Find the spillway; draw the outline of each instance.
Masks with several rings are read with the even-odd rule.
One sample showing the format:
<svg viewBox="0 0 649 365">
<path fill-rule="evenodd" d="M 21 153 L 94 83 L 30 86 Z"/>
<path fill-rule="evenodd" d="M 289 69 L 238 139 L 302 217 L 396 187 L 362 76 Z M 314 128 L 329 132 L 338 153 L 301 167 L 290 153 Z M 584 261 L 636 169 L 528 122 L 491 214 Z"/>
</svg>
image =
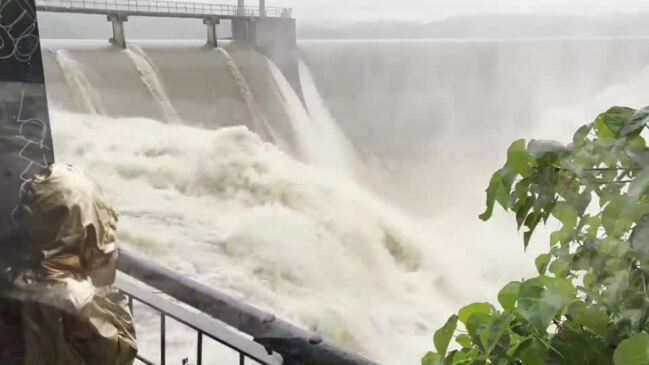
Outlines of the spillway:
<svg viewBox="0 0 649 365">
<path fill-rule="evenodd" d="M 612 40 L 372 41 L 312 41 L 300 43 L 302 95 L 295 91 L 273 64 L 253 49 L 237 43 L 225 44 L 223 51 L 205 47 L 199 42 L 134 42 L 133 53 L 98 42 L 55 41 L 43 44 L 57 159 L 85 167 L 115 199 L 121 213 L 120 238 L 127 246 L 173 269 L 328 336 L 336 342 L 386 364 L 414 364 L 431 345 L 431 333 L 453 311 L 470 300 L 493 300 L 493 293 L 506 282 L 524 276 L 532 265 L 535 244 L 542 250 L 545 241 L 536 242 L 525 255 L 511 221 L 499 214 L 490 225 L 478 221 L 488 174 L 502 164 L 508 143 L 516 137 L 550 137 L 568 141 L 568 132 L 614 102 L 640 108 L 647 84 L 649 47 L 644 40 L 618 39 Z M 188 339 L 175 336 L 178 346 Z"/>
</svg>

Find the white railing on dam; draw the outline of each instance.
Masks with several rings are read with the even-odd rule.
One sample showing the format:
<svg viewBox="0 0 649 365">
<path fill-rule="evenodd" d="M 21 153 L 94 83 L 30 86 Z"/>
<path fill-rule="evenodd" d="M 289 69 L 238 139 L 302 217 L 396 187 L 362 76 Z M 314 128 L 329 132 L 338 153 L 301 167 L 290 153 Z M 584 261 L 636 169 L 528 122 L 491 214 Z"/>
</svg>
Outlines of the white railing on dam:
<svg viewBox="0 0 649 365">
<path fill-rule="evenodd" d="M 193 2 L 158 0 L 36 0 L 38 11 L 53 11 L 60 12 L 105 14 L 121 12 L 131 15 L 137 15 L 204 18 L 209 16 L 234 18 L 239 17 L 260 17 L 260 7 L 241 7 L 229 4 L 218 4 L 203 2 Z M 292 18 L 292 10 L 288 8 L 272 7 L 265 7 L 265 16 L 269 17 Z"/>
</svg>

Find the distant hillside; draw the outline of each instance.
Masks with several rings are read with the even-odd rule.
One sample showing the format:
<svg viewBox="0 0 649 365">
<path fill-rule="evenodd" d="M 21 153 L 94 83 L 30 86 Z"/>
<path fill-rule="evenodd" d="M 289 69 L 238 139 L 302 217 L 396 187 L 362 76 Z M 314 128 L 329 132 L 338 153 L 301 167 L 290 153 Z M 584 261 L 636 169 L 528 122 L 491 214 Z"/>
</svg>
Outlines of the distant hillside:
<svg viewBox="0 0 649 365">
<path fill-rule="evenodd" d="M 548 37 L 596 37 L 649 36 L 649 14 L 625 15 L 614 14 L 606 17 L 552 16 L 523 15 L 497 15 L 463 16 L 452 17 L 444 20 L 430 23 L 412 23 L 392 21 L 363 22 L 352 24 L 338 24 L 334 26 L 324 27 L 318 24 L 300 23 L 298 31 L 300 38 L 314 39 L 345 39 L 360 38 L 367 39 L 390 38 L 475 38 Z"/>
</svg>

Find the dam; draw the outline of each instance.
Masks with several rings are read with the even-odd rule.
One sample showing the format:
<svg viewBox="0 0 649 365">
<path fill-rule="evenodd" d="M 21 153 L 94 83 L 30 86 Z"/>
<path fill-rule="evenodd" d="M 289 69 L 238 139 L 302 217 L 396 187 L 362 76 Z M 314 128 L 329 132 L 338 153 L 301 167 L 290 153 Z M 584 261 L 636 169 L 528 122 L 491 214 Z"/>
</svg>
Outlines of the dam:
<svg viewBox="0 0 649 365">
<path fill-rule="evenodd" d="M 269 365 L 290 364 L 372 364 L 368 359 L 339 347 L 319 336 L 225 294 L 124 250 L 114 253 L 120 273 L 115 282 L 117 288 L 128 300 L 129 316 L 133 314 L 137 303 L 159 315 L 160 327 L 154 330 L 136 319 L 139 328 L 145 327 L 143 338 L 157 333 L 159 337 L 158 360 L 151 360 L 151 355 L 134 347 L 136 360 L 146 365 L 167 364 L 167 321 L 174 321 L 196 332 L 195 365 L 204 364 L 204 345 L 207 339 L 235 352 L 237 364 L 254 363 Z M 0 29 L 2 74 L 0 78 L 1 128 L 3 178 L 1 179 L 3 208 L 0 217 L 0 241 L 6 257 L 2 263 L 3 271 L 10 273 L 30 266 L 19 259 L 33 235 L 23 224 L 22 212 L 27 196 L 32 193 L 32 176 L 48 171 L 54 160 L 54 147 L 52 142 L 45 80 L 36 14 L 33 4 L 11 1 L 1 5 Z M 109 39 L 112 45 L 127 52 L 151 93 L 156 95 L 170 121 L 180 122 L 179 117 L 172 106 L 146 55 L 140 48 L 128 49 L 124 24 L 130 16 L 140 16 L 200 18 L 207 27 L 207 48 L 218 48 L 216 28 L 222 18 L 231 19 L 233 39 L 248 48 L 267 53 L 268 65 L 290 66 L 284 68 L 297 75 L 295 24 L 288 9 L 284 9 L 279 18 L 273 20 L 273 9 L 267 9 L 262 1 L 259 9 L 253 11 L 245 7 L 242 0 L 236 7 L 173 3 L 177 7 L 172 10 L 169 2 L 148 3 L 145 8 L 144 4 L 117 3 L 78 2 L 60 3 L 45 0 L 35 7 L 42 12 L 104 14 L 112 24 L 113 36 Z M 66 81 L 71 88 L 79 88 L 80 103 L 90 113 L 105 113 L 105 108 L 75 60 L 61 52 L 57 56 L 60 67 L 71 72 Z M 227 52 L 218 50 L 225 55 L 231 67 L 232 76 L 240 85 L 244 100 L 252 104 L 241 73 Z M 46 306 L 50 305 L 62 311 L 67 309 L 35 296 L 24 300 Z M 31 344 L 25 344 L 26 358 L 31 358 L 37 349 Z M 109 336 L 103 333 L 115 323 L 106 321 L 97 336 Z M 100 229 L 104 237 L 109 228 L 88 225 L 82 229 Z M 178 4 L 186 10 L 191 6 L 192 12 L 180 12 Z M 68 299 L 67 292 L 57 299 L 61 302 Z M 3 289 L 13 290 L 12 284 L 3 284 Z M 56 209 L 81 209 L 59 205 Z M 184 357 L 181 363 L 188 364 L 190 357 Z M 60 343 L 56 351 L 65 351 Z M 7 353 L 3 347 L 2 362 Z M 182 307 L 175 300 L 193 309 Z M 294 78 L 294 84 L 299 86 L 299 80 Z M 44 296 L 55 290 L 49 288 Z M 72 215 L 66 212 L 61 216 L 68 217 Z M 92 293 L 93 299 L 101 294 Z M 95 280 L 80 276 L 84 280 Z"/>
<path fill-rule="evenodd" d="M 379 363 L 397 365 L 415 363 L 430 346 L 432 332 L 462 303 L 485 300 L 505 281 L 520 279 L 525 267 L 533 267 L 533 253 L 519 253 L 519 238 L 505 222 L 494 227 L 478 222 L 487 175 L 500 165 L 509 141 L 523 136 L 569 140 L 564 133 L 595 117 L 595 113 L 615 103 L 642 108 L 646 94 L 648 45 L 643 37 L 618 39 L 447 39 L 406 40 L 297 40 L 300 97 L 286 75 L 263 54 L 247 43 L 230 40 L 228 19 L 221 22 L 217 49 L 206 44 L 206 26 L 200 19 L 183 19 L 162 39 L 151 39 L 148 28 L 168 24 L 164 18 L 149 22 L 135 15 L 126 22 L 127 49 L 107 43 L 112 28 L 105 15 L 78 15 L 99 29 L 87 36 L 59 21 L 75 14 L 42 13 L 43 58 L 57 159 L 83 166 L 103 184 L 120 209 L 120 240 L 127 249 L 195 281 L 219 290 Z M 197 335 L 166 319 L 167 363 L 196 362 Z M 160 318 L 134 300 L 136 320 L 147 325 L 139 333 L 144 353 L 158 363 Z M 208 339 L 203 337 L 204 361 L 239 362 L 238 353 L 225 358 L 209 353 Z M 472 282 L 471 292 L 463 291 L 458 283 Z M 466 258 L 469 251 L 480 259 Z"/>
<path fill-rule="evenodd" d="M 248 43 L 272 60 L 286 76 L 294 88 L 299 88 L 296 41 L 296 24 L 290 8 L 267 7 L 264 0 L 259 0 L 259 7 L 246 6 L 245 0 L 238 0 L 237 5 L 158 0 L 112 0 L 108 1 L 90 0 L 38 0 L 36 6 L 38 11 L 45 12 L 105 15 L 112 26 L 112 36 L 110 42 L 125 49 L 127 40 L 125 25 L 129 18 L 134 16 L 168 18 L 185 18 L 201 20 L 206 27 L 206 45 L 214 47 L 218 46 L 218 35 L 215 27 L 223 20 L 230 20 L 232 39 Z"/>
</svg>

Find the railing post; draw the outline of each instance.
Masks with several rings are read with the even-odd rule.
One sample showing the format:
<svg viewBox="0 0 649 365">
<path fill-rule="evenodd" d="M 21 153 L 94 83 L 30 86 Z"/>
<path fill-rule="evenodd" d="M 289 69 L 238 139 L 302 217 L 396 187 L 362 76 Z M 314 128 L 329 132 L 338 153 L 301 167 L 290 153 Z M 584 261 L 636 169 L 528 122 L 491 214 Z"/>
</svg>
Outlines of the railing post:
<svg viewBox="0 0 649 365">
<path fill-rule="evenodd" d="M 160 361 L 161 365 L 166 365 L 166 317 L 164 313 L 161 313 L 160 320 L 161 320 L 161 324 L 160 331 L 161 329 L 160 342 Z"/>
<path fill-rule="evenodd" d="M 202 365 L 202 354 L 203 336 L 202 332 L 198 331 L 197 342 L 197 355 L 196 353 L 197 359 L 197 364 L 195 365 Z"/>
</svg>

